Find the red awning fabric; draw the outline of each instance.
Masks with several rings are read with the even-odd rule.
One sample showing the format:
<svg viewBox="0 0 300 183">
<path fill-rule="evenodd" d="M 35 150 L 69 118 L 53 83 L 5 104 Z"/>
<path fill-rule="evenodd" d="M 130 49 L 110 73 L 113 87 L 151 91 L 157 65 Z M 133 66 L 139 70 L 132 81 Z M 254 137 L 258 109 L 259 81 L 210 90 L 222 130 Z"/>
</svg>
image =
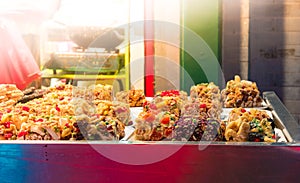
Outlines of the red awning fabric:
<svg viewBox="0 0 300 183">
<path fill-rule="evenodd" d="M 41 72 L 30 50 L 27 46 L 21 35 L 18 30 L 15 24 L 5 19 L 0 19 L 0 84 L 15 84 L 20 89 L 25 89 L 27 85 L 41 76 Z"/>
</svg>

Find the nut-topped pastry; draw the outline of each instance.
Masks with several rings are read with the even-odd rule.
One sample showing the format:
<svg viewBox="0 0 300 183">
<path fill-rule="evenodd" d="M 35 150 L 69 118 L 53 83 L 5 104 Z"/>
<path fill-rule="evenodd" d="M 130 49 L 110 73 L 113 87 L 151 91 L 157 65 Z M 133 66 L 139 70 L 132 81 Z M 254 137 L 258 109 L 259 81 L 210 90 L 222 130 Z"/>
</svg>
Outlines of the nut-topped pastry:
<svg viewBox="0 0 300 183">
<path fill-rule="evenodd" d="M 167 111 L 171 113 L 171 114 L 175 114 L 178 118 L 179 117 L 181 112 L 181 108 L 182 108 L 184 103 L 188 100 L 187 95 L 188 94 L 184 91 L 174 90 L 167 90 L 163 91 L 157 92 L 152 101 L 146 101 L 143 106 L 144 111 L 150 110 Z"/>
<path fill-rule="evenodd" d="M 220 115 L 222 111 L 221 96 L 219 87 L 214 84 L 215 83 L 209 82 L 211 83 L 203 83 L 196 85 L 192 86 L 190 90 L 190 97 L 192 102 L 189 104 L 187 103 L 184 109 L 187 109 L 182 113 L 187 113 L 192 112 L 187 110 L 189 107 L 193 107 L 194 109 L 190 108 L 190 110 L 198 111 L 199 112 L 194 114 L 203 116 L 204 117 L 216 119 L 220 119 Z"/>
<path fill-rule="evenodd" d="M 181 115 L 179 120 L 175 122 L 173 129 L 172 134 L 169 139 L 171 140 L 184 141 L 223 141 L 224 139 L 225 123 L 220 120 L 220 115 L 222 110 L 221 106 L 220 97 L 220 91 L 218 87 L 212 83 L 203 83 L 191 87 L 191 101 L 185 102 L 181 110 Z"/>
<path fill-rule="evenodd" d="M 112 85 L 108 85 L 96 84 L 97 85 L 92 85 L 87 88 L 91 90 L 92 90 L 92 91 L 94 95 L 94 100 L 112 100 L 113 98 L 113 93 L 112 95 L 113 90 L 113 86 Z"/>
<path fill-rule="evenodd" d="M 143 90 L 139 89 L 132 89 L 128 91 L 121 91 L 116 93 L 116 100 L 121 102 L 126 103 L 130 105 L 130 107 L 142 107 L 142 106 L 146 99 L 145 100 L 145 95 Z"/>
<path fill-rule="evenodd" d="M 251 109 L 248 111 L 243 108 L 235 108 L 230 112 L 228 122 L 226 126 L 225 135 L 226 140 L 228 141 L 243 142 L 247 141 L 262 142 L 276 142 L 274 130 L 274 122 L 271 118 L 265 111 L 256 109 Z"/>
<path fill-rule="evenodd" d="M 111 101 L 107 101 L 109 108 L 113 113 L 111 116 L 106 110 L 100 106 L 94 105 L 101 103 L 96 100 L 90 101 L 91 97 L 87 95 L 82 96 L 79 91 L 75 96 L 72 91 L 75 87 L 61 83 L 55 86 L 47 88 L 45 93 L 42 97 L 33 99 L 23 103 L 20 102 L 8 108 L 8 107 L 0 111 L 0 138 L 10 140 L 16 139 L 23 140 L 98 140 L 114 140 L 123 138 L 125 133 L 123 120 L 127 121 L 130 114 L 129 106 L 120 105 Z M 25 91 L 26 94 L 35 93 L 32 91 Z"/>
<path fill-rule="evenodd" d="M 16 104 L 23 96 L 24 95 L 22 91 L 17 88 L 16 85 L 12 84 L 0 84 L 0 108 L 4 108 L 12 106 Z"/>
<path fill-rule="evenodd" d="M 46 92 L 46 90 L 40 89 L 36 89 L 35 87 L 31 87 L 29 88 L 28 88 L 22 91 L 24 95 L 23 95 L 21 99 L 18 100 L 18 102 L 23 103 L 25 103 L 36 98 L 40 98 L 43 97 L 43 96 Z"/>
<path fill-rule="evenodd" d="M 160 112 L 156 111 L 144 111 L 142 112 L 141 112 L 136 120 L 136 124 L 135 137 L 136 140 L 153 141 L 158 141 L 167 138 L 171 135 L 173 127 L 175 123 L 178 119 L 175 115 L 170 113 L 171 112 L 164 111 Z"/>
<path fill-rule="evenodd" d="M 94 100 L 93 102 L 96 106 L 96 113 L 101 116 L 108 116 L 117 118 L 119 120 L 126 125 L 131 125 L 130 108 L 128 104 L 117 101 L 98 100 Z"/>
<path fill-rule="evenodd" d="M 225 123 L 220 120 L 212 119 L 208 118 L 204 119 L 200 117 L 186 116 L 184 116 L 179 119 L 175 124 L 172 130 L 172 134 L 170 135 L 168 139 L 178 141 L 224 141 Z"/>
<path fill-rule="evenodd" d="M 157 93 L 154 97 L 152 101 L 145 101 L 143 105 L 143 110 L 136 119 L 136 125 L 135 136 L 136 140 L 161 140 L 168 137 L 171 133 L 175 123 L 179 118 L 181 113 L 181 109 L 185 101 L 187 101 L 187 93 L 183 91 L 175 90 L 168 90 L 162 91 Z"/>
<path fill-rule="evenodd" d="M 248 108 L 255 107 L 261 107 L 262 105 L 262 99 L 260 95 L 260 92 L 255 82 L 245 80 L 241 80 L 241 78 L 237 75 L 236 75 L 233 80 L 228 81 L 226 85 L 226 88 L 222 90 L 221 94 L 222 96 L 223 106 L 227 108 L 244 107 L 250 107 Z"/>
</svg>

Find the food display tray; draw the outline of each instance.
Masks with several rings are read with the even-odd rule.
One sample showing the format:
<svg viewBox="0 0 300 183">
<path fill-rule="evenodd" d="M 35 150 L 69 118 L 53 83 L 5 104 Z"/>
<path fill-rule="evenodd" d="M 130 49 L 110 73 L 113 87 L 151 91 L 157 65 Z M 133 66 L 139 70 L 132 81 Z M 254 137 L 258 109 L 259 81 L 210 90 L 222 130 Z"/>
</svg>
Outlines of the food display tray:
<svg viewBox="0 0 300 183">
<path fill-rule="evenodd" d="M 287 142 L 266 143 L 264 142 L 242 142 L 238 143 L 234 142 L 183 142 L 161 141 L 156 142 L 132 141 L 124 140 L 116 141 L 1 141 L 0 148 L 0 160 L 1 164 L 0 175 L 1 180 L 5 180 L 9 182 L 119 182 L 214 182 L 220 180 L 227 182 L 297 182 L 299 178 L 300 158 L 300 127 L 274 92 L 264 92 L 263 96 L 270 111 L 273 115 L 276 125 L 283 133 Z"/>
</svg>

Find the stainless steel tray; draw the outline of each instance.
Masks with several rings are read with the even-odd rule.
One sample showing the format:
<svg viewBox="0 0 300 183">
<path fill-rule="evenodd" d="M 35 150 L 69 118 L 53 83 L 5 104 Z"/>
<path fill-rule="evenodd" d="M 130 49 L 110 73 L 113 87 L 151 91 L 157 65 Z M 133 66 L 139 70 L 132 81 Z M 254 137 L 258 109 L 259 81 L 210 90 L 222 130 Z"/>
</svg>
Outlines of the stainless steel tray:
<svg viewBox="0 0 300 183">
<path fill-rule="evenodd" d="M 276 119 L 276 123 L 284 132 L 289 141 L 284 143 L 268 143 L 246 142 L 241 143 L 217 142 L 168 142 L 164 141 L 156 142 L 124 141 L 14 141 L 1 141 L 0 148 L 0 161 L 1 165 L 0 174 L 0 179 L 10 182 L 122 182 L 211 182 L 251 182 L 297 182 L 299 178 L 300 158 L 300 137 L 299 126 L 279 99 L 274 92 L 265 92 L 263 95 Z"/>
</svg>

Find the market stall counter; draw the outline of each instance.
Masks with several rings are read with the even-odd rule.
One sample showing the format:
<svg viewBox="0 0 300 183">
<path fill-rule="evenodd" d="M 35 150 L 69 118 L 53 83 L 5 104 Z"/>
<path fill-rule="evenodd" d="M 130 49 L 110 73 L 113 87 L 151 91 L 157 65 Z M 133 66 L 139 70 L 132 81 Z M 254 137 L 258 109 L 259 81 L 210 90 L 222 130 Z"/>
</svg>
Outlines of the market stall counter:
<svg viewBox="0 0 300 183">
<path fill-rule="evenodd" d="M 253 182 L 257 181 L 278 182 L 297 182 L 300 165 L 300 129 L 298 125 L 274 92 L 263 92 L 263 98 L 274 117 L 275 124 L 283 133 L 286 138 L 286 142 L 235 142 L 213 141 L 184 142 L 180 141 L 137 141 L 133 140 L 93 141 L 27 141 L 21 140 L 1 141 L 0 147 L 1 179 L 8 182 L 100 182 L 189 182 L 217 182 L 221 180 L 225 182 Z"/>
</svg>

